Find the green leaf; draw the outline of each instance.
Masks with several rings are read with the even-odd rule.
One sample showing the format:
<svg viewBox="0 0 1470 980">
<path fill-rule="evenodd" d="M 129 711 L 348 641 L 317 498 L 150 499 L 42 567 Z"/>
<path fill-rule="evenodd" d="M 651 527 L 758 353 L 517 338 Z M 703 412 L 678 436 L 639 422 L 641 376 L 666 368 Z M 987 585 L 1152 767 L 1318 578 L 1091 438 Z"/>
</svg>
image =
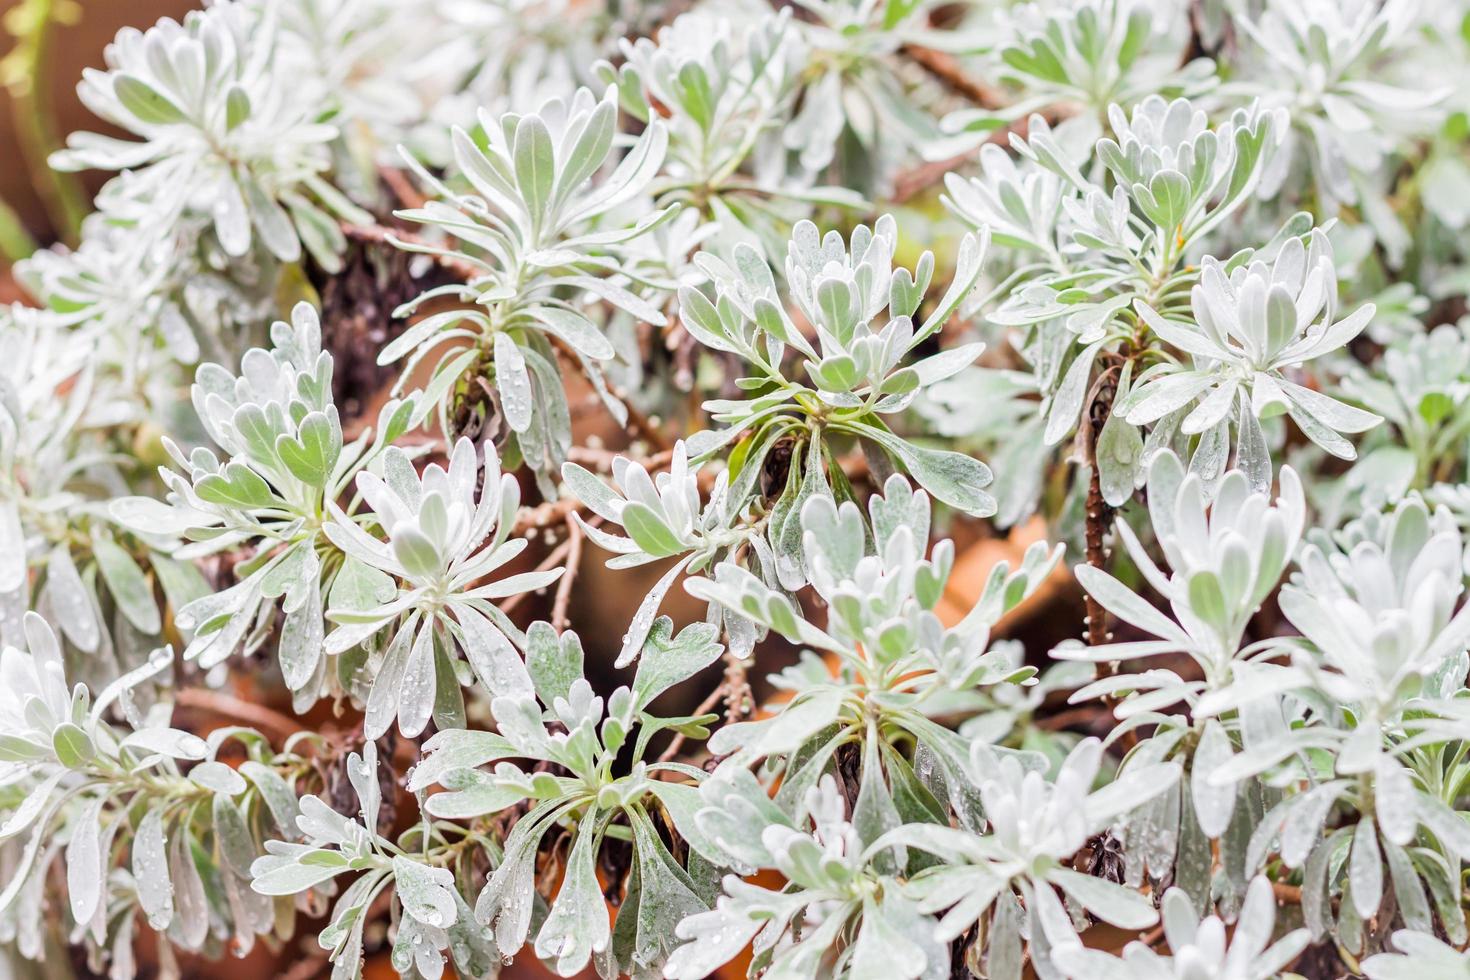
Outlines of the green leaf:
<svg viewBox="0 0 1470 980">
<path fill-rule="evenodd" d="M 59 761 L 69 769 L 79 769 L 86 765 L 96 754 L 92 741 L 80 727 L 70 722 L 62 722 L 52 733 L 53 748 Z"/>
<path fill-rule="evenodd" d="M 423 746 L 424 757 L 410 774 L 408 785 L 410 791 L 416 793 L 437 782 L 448 772 L 455 769 L 469 769 L 517 755 L 516 747 L 501 734 L 469 729 L 450 729 L 436 733 Z"/>
<path fill-rule="evenodd" d="M 901 462 L 912 477 L 937 499 L 957 509 L 977 517 L 993 516 L 997 508 L 996 500 L 982 489 L 991 483 L 992 476 L 988 467 L 977 459 L 954 451 L 920 448 L 887 430 L 863 423 L 848 423 L 845 427 L 876 442 Z"/>
<path fill-rule="evenodd" d="M 251 101 L 247 92 L 239 83 L 231 85 L 226 96 L 226 130 L 233 130 L 250 117 L 251 110 Z"/>
<path fill-rule="evenodd" d="M 103 578 L 123 614 L 133 626 L 146 635 L 155 636 L 161 632 L 162 622 L 152 589 L 137 562 L 108 536 L 98 534 L 93 537 L 93 553 Z"/>
<path fill-rule="evenodd" d="M 552 962 L 557 973 L 563 976 L 571 976 L 585 967 L 593 952 L 601 952 L 607 949 L 611 937 L 606 908 L 596 872 L 596 834 L 584 830 L 576 834 L 560 890 L 536 938 L 535 951 L 538 957 Z M 582 827 L 593 827 L 594 810 L 583 821 Z"/>
<path fill-rule="evenodd" d="M 442 928 L 454 922 L 458 914 L 458 908 L 453 896 L 453 873 L 445 868 L 432 867 L 402 855 L 396 855 L 392 862 L 395 880 L 395 892 L 406 913 L 425 925 Z"/>
<path fill-rule="evenodd" d="M 674 637 L 672 620 L 666 616 L 657 618 L 650 629 L 642 651 L 633 685 L 635 710 L 642 710 L 663 692 L 688 679 L 718 660 L 723 649 L 718 641 L 719 630 L 716 625 L 705 622 L 689 624 Z"/>
<path fill-rule="evenodd" d="M 113 91 L 124 109 L 146 124 L 165 125 L 183 122 L 187 118 L 184 113 L 174 102 L 137 76 L 119 70 L 112 75 Z"/>
<path fill-rule="evenodd" d="M 223 506 L 245 510 L 275 506 L 278 502 L 269 485 L 253 469 L 239 461 L 233 460 L 225 464 L 220 474 L 210 474 L 201 478 L 195 483 L 194 490 L 201 500 Z"/>
<path fill-rule="evenodd" d="M 685 551 L 686 547 L 675 534 L 649 506 L 637 501 L 631 501 L 624 505 L 620 519 L 635 543 L 646 553 L 655 557 L 668 557 Z"/>
<path fill-rule="evenodd" d="M 274 450 L 289 471 L 306 485 L 317 488 L 323 488 L 336 465 L 341 449 L 341 434 L 325 413 L 315 411 L 306 415 L 299 425 L 296 439 L 282 433 L 276 440 Z"/>
<path fill-rule="evenodd" d="M 517 783 L 507 783 L 486 772 L 469 768 L 456 768 L 446 772 L 437 780 L 446 789 L 429 797 L 425 803 L 426 810 L 434 816 L 446 819 L 466 819 L 497 813 L 524 800 L 526 796 L 523 786 Z"/>
<path fill-rule="evenodd" d="M 264 870 L 259 859 L 252 867 L 254 874 L 251 884 L 252 889 L 259 894 L 270 896 L 295 895 L 333 878 L 347 868 L 346 863 L 320 866 L 301 863 L 290 863 Z"/>
<path fill-rule="evenodd" d="M 513 152 L 516 181 L 535 228 L 540 229 L 545 215 L 546 205 L 551 196 L 555 178 L 555 162 L 554 149 L 549 131 L 539 116 L 529 115 L 520 118 L 515 130 Z"/>
<path fill-rule="evenodd" d="M 525 662 L 539 700 L 546 705 L 552 704 L 556 698 L 568 698 L 573 682 L 583 677 L 583 648 L 576 632 L 566 631 L 559 636 L 549 622 L 537 621 L 527 631 Z"/>
<path fill-rule="evenodd" d="M 166 829 L 164 823 L 164 804 L 160 804 L 147 811 L 133 837 L 131 860 L 131 867 L 136 884 L 139 903 L 153 929 L 160 931 L 167 928 L 174 916 L 173 887 L 168 870 L 166 850 Z"/>
<path fill-rule="evenodd" d="M 227 795 L 217 794 L 212 798 L 211 809 L 212 823 L 218 853 L 224 864 L 240 878 L 249 880 L 251 865 L 256 856 L 254 842 L 244 816 L 239 807 Z"/>
<path fill-rule="evenodd" d="M 90 923 L 100 901 L 106 884 L 106 870 L 103 863 L 102 842 L 102 810 L 107 801 L 107 794 L 101 793 L 89 800 L 71 825 L 71 837 L 66 849 L 67 891 L 74 922 L 80 924 Z"/>
<path fill-rule="evenodd" d="M 1181 173 L 1171 170 L 1162 170 L 1152 176 L 1146 190 L 1140 185 L 1135 185 L 1135 195 L 1145 213 L 1155 224 L 1169 232 L 1173 232 L 1183 220 L 1190 203 L 1190 190 L 1188 178 Z"/>
</svg>

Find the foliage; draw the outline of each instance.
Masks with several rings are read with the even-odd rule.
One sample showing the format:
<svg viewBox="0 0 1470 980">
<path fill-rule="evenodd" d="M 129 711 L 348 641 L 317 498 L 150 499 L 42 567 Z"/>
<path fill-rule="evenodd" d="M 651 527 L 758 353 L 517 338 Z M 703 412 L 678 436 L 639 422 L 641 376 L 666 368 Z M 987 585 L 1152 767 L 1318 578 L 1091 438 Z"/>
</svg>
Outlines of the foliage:
<svg viewBox="0 0 1470 980">
<path fill-rule="evenodd" d="M 1466 973 L 1470 789 L 1470 443 L 1468 7 L 1401 0 L 1046 0 L 577 3 L 570 0 L 214 0 L 181 19 L 120 32 L 78 91 L 112 136 L 74 133 L 52 165 L 108 175 L 76 238 L 16 263 L 18 301 L 0 314 L 0 946 L 50 972 L 180 975 L 179 955 L 297 954 L 305 937 L 340 980 L 389 964 L 402 977 L 489 977 L 529 953 L 559 975 L 695 978 L 736 972 L 794 980 L 1095 978 L 1448 977 Z"/>
</svg>

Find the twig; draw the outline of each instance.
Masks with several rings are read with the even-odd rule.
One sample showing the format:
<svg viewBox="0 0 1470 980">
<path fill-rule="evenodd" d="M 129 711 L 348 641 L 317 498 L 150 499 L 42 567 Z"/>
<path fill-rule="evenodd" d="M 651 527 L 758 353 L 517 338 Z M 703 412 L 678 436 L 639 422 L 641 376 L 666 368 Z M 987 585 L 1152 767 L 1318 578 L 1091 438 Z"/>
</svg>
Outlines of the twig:
<svg viewBox="0 0 1470 980">
<path fill-rule="evenodd" d="M 1089 725 L 1099 716 L 1099 709 L 1094 705 L 1083 705 L 1061 711 L 1055 714 L 1038 718 L 1033 722 L 1036 728 L 1046 731 L 1059 731 L 1078 725 Z"/>
<path fill-rule="evenodd" d="M 753 709 L 751 689 L 747 679 L 745 664 L 739 657 L 734 656 L 727 650 L 725 654 L 726 666 L 723 683 L 726 694 L 726 724 L 731 724 L 744 719 L 750 715 Z"/>
<path fill-rule="evenodd" d="M 710 713 L 724 696 L 727 688 L 728 668 L 726 674 L 721 681 L 699 705 L 692 711 L 692 716 L 697 717 Z M 680 732 L 676 734 L 657 761 L 661 763 L 670 761 L 675 757 L 683 746 L 686 740 L 684 733 Z"/>
<path fill-rule="evenodd" d="M 695 709 L 692 715 L 696 717 L 710 713 L 723 698 L 726 706 L 725 723 L 730 724 L 743 720 L 751 714 L 753 709 L 751 690 L 746 678 L 745 664 L 727 650 L 724 655 L 726 666 L 721 681 Z M 659 758 L 658 762 L 667 762 L 674 758 L 682 748 L 687 738 L 682 732 L 676 734 Z"/>
<path fill-rule="evenodd" d="M 328 955 L 326 950 L 307 950 L 302 957 L 281 974 L 281 980 L 313 980 L 321 975 L 329 969 Z"/>
<path fill-rule="evenodd" d="M 1301 887 L 1273 881 L 1273 891 L 1278 902 L 1285 904 L 1301 904 L 1302 898 L 1302 891 Z"/>
<path fill-rule="evenodd" d="M 899 173 L 894 180 L 892 199 L 894 203 L 904 203 L 941 181 L 947 175 L 973 159 L 975 154 L 968 152 L 943 160 L 926 162 Z"/>
<path fill-rule="evenodd" d="M 223 718 L 243 723 L 255 729 L 281 743 L 301 730 L 301 725 L 292 719 L 267 707 L 235 697 L 225 693 L 204 688 L 191 687 L 178 689 L 175 693 L 174 706 L 205 712 Z"/>
<path fill-rule="evenodd" d="M 547 570 L 562 562 L 568 555 L 571 549 L 571 538 L 569 537 L 554 548 L 533 570 L 538 572 Z M 508 614 L 518 607 L 528 593 L 522 592 L 511 596 L 498 605 L 501 612 Z"/>
<path fill-rule="evenodd" d="M 535 506 L 520 508 L 511 531 L 511 535 L 524 535 L 527 531 L 543 529 L 566 522 L 571 513 L 580 509 L 582 505 L 580 501 L 573 497 L 564 497 L 554 501 L 547 501 Z"/>
<path fill-rule="evenodd" d="M 892 199 L 896 203 L 902 203 L 918 195 L 939 182 L 949 173 L 974 160 L 975 152 L 967 152 L 945 160 L 925 162 L 899 173 L 894 177 Z M 1014 121 L 991 132 L 984 142 L 1007 146 L 1012 134 L 1025 138 L 1029 128 L 1029 116 Z M 1038 114 L 1053 124 L 1067 114 L 1059 107 L 1048 107 Z"/>
<path fill-rule="evenodd" d="M 957 59 L 951 54 L 915 44 L 907 44 L 900 50 L 951 91 L 983 108 L 995 109 L 1005 105 L 1007 100 L 1003 92 L 997 88 L 971 78 L 964 71 Z"/>
<path fill-rule="evenodd" d="M 626 456 L 626 453 L 594 448 L 573 446 L 569 449 L 567 457 L 570 461 L 604 472 L 611 472 L 613 460 L 619 456 Z M 663 450 L 640 461 L 648 471 L 662 470 L 671 464 L 673 454 L 672 450 Z"/>
<path fill-rule="evenodd" d="M 645 439 L 659 452 L 669 451 L 673 444 L 666 434 L 646 416 L 623 391 L 613 387 L 612 393 L 626 408 L 630 427 L 639 435 Z"/>
<path fill-rule="evenodd" d="M 1110 509 L 1102 497 L 1099 474 L 1094 454 L 1092 461 L 1085 510 L 1086 563 L 1094 568 L 1103 569 L 1106 559 L 1104 537 Z M 1090 592 L 1084 591 L 1088 646 L 1098 646 L 1108 644 L 1110 636 L 1107 626 L 1107 613 Z"/>
<path fill-rule="evenodd" d="M 578 574 L 582 553 L 583 533 L 578 523 L 569 516 L 565 523 L 567 531 L 567 553 L 564 573 L 558 584 L 552 611 L 551 622 L 553 629 L 559 633 L 567 626 L 568 618 L 567 614 L 573 584 Z"/>
<path fill-rule="evenodd" d="M 379 168 L 379 173 L 383 183 L 387 186 L 403 207 L 414 209 L 420 208 L 426 203 L 427 199 L 414 185 L 404 171 L 385 166 Z"/>
<path fill-rule="evenodd" d="M 409 245 L 420 245 L 430 248 L 435 247 L 425 239 L 411 232 L 374 225 L 359 225 L 342 221 L 339 226 L 347 238 L 358 242 L 395 247 L 394 240 Z M 481 271 L 473 264 L 452 256 L 431 252 L 426 252 L 436 263 L 467 283 L 481 275 Z"/>
<path fill-rule="evenodd" d="M 1107 553 L 1104 540 L 1112 510 L 1103 498 L 1096 450 L 1100 434 L 1109 417 L 1116 388 L 1113 368 L 1108 368 L 1099 379 L 1095 393 L 1088 410 L 1088 430 L 1086 434 L 1087 460 L 1090 467 L 1089 483 L 1085 508 L 1086 564 L 1101 570 L 1105 567 Z M 1085 593 L 1087 616 L 1087 639 L 1090 646 L 1104 645 L 1112 639 L 1107 627 L 1107 613 L 1090 593 Z M 1114 663 L 1109 672 L 1114 673 L 1118 667 Z"/>
</svg>

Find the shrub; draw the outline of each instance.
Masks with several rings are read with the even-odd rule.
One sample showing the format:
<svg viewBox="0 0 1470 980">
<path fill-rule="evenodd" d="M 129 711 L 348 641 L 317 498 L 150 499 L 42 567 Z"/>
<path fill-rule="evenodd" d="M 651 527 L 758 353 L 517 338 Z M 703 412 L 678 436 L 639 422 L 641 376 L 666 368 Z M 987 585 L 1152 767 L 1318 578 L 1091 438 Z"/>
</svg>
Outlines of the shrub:
<svg viewBox="0 0 1470 980">
<path fill-rule="evenodd" d="M 178 21 L 122 31 L 78 91 L 118 137 L 78 132 L 50 157 L 56 170 L 111 170 L 75 245 L 36 250 L 13 269 L 28 298 L 0 312 L 0 939 L 33 961 L 80 949 L 89 970 L 130 978 L 148 932 L 163 974 L 182 952 L 212 957 L 302 942 L 344 979 L 382 952 L 402 977 L 493 976 L 525 947 L 560 976 L 750 976 L 911 980 L 1106 977 L 1465 976 L 1470 850 L 1469 323 L 1470 163 L 1463 92 L 1470 16 L 1459 3 L 1115 0 L 652 4 L 218 0 Z"/>
</svg>

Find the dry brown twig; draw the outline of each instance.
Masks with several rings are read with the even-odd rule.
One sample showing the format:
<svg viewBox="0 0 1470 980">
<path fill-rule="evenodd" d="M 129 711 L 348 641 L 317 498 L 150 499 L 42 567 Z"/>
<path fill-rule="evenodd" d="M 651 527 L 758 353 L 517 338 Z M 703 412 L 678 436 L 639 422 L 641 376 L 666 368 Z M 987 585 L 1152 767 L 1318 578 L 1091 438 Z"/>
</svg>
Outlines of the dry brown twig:
<svg viewBox="0 0 1470 980">
<path fill-rule="evenodd" d="M 387 228 L 380 225 L 359 225 L 342 221 L 339 226 L 348 239 L 367 244 L 398 247 L 397 243 L 428 248 L 437 248 L 432 243 L 417 234 L 404 230 Z M 453 256 L 432 252 L 425 252 L 436 264 L 467 282 L 476 278 L 481 274 L 475 265 Z"/>
<path fill-rule="evenodd" d="M 300 723 L 263 705 L 241 699 L 224 692 L 195 687 L 177 689 L 174 693 L 174 707 L 202 712 L 235 722 L 255 729 L 272 740 L 276 744 L 284 744 L 285 740 L 300 731 Z"/>
<path fill-rule="evenodd" d="M 569 536 L 561 542 L 533 569 L 538 572 L 545 571 L 554 567 L 566 559 L 571 549 L 571 540 Z M 508 614 L 518 607 L 529 593 L 522 592 L 511 596 L 503 601 L 498 608 L 504 613 Z"/>
<path fill-rule="evenodd" d="M 584 535 L 579 524 L 569 515 L 565 523 L 567 538 L 567 552 L 564 573 L 557 587 L 551 617 L 551 625 L 558 634 L 568 625 L 568 612 L 572 588 L 579 570 L 582 554 L 582 547 Z"/>
<path fill-rule="evenodd" d="M 952 92 L 983 108 L 994 109 L 1004 106 L 1008 100 L 1005 94 L 1001 89 L 970 77 L 953 54 L 914 44 L 905 44 L 901 51 Z"/>
</svg>

